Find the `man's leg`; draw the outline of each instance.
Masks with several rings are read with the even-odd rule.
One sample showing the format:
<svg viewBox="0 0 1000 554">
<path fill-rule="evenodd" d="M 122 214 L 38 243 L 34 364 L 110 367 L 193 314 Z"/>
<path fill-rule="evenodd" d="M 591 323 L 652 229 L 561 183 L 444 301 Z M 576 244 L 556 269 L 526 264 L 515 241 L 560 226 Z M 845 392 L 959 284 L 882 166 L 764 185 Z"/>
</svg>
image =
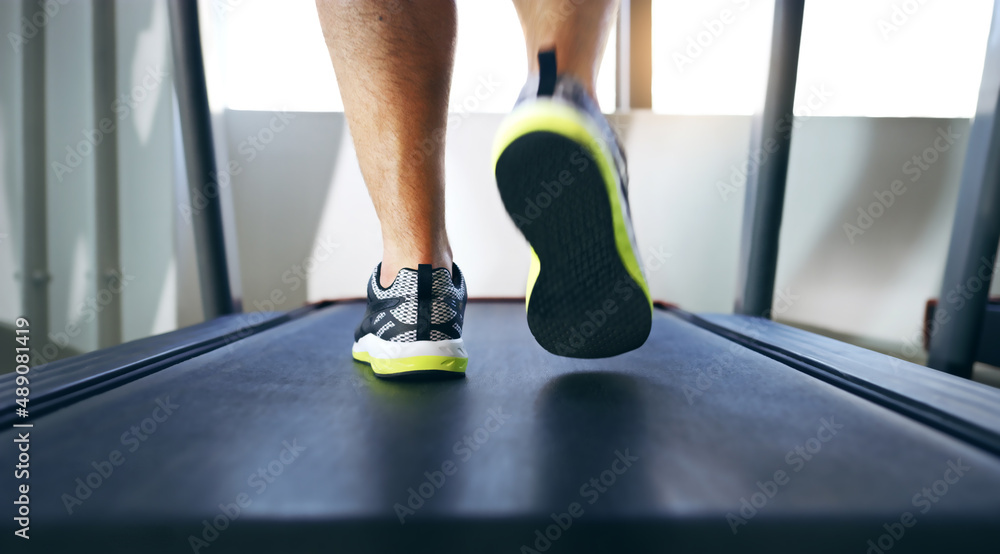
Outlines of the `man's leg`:
<svg viewBox="0 0 1000 554">
<path fill-rule="evenodd" d="M 539 71 L 537 54 L 542 51 L 555 49 L 560 72 L 572 75 L 586 88 L 591 97 L 595 97 L 595 85 L 599 66 L 618 6 L 618 0 L 514 0 L 524 34 L 530 72 L 535 74 Z"/>
<path fill-rule="evenodd" d="M 417 374 L 463 376 L 468 362 L 461 334 L 467 295 L 464 277 L 453 262 L 445 226 L 444 144 L 456 29 L 455 0 L 317 0 L 318 12 L 339 85 L 361 169 L 381 225 L 384 258 L 368 283 L 366 312 L 355 332 L 351 355 L 357 361 L 370 364 L 376 376 L 390 378 Z"/>
<path fill-rule="evenodd" d="M 383 286 L 391 284 L 399 269 L 424 264 L 452 270 L 452 255 L 445 227 L 444 137 L 456 32 L 456 13 L 454 0 L 386 1 L 370 0 L 316 0 L 320 22 L 330 52 L 361 169 L 381 225 L 383 240 L 383 257 L 380 281 Z"/>
</svg>

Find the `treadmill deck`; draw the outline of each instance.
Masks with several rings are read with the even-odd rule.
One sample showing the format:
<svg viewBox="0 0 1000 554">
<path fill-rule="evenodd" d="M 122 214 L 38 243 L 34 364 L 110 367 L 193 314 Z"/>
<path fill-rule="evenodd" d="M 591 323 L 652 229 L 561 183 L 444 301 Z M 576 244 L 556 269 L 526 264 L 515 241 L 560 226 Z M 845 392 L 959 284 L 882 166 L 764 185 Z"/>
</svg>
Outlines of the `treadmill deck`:
<svg viewBox="0 0 1000 554">
<path fill-rule="evenodd" d="M 995 453 L 836 386 L 714 333 L 672 312 L 656 310 L 651 337 L 641 349 L 609 360 L 579 360 L 553 357 L 529 336 L 522 303 L 469 303 L 465 333 L 470 360 L 465 379 L 411 382 L 383 381 L 351 357 L 351 331 L 363 312 L 362 303 L 328 306 L 77 401 L 34 420 L 31 432 L 31 547 L 161 552 L 332 551 L 431 551 L 440 552 L 713 551 L 864 552 L 894 529 L 891 551 L 991 550 L 1000 535 L 1000 459 Z M 4 468 L 16 464 L 11 448 L 4 448 Z M 12 471 L 0 478 L 4 490 L 13 490 Z M 0 439 L 9 446 L 17 435 L 8 428 Z"/>
</svg>

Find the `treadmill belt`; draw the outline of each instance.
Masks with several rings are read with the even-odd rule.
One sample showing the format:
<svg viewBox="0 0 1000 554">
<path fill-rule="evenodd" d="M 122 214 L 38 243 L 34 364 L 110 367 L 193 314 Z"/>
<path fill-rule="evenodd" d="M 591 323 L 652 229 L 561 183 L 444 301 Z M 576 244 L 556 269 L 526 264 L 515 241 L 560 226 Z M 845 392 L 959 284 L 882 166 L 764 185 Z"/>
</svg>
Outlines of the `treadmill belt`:
<svg viewBox="0 0 1000 554">
<path fill-rule="evenodd" d="M 76 402 L 35 420 L 31 433 L 31 546 L 47 551 L 156 552 L 717 552 L 885 552 L 994 551 L 1000 537 L 1000 457 L 955 435 L 854 394 L 665 311 L 656 310 L 651 337 L 640 350 L 608 360 L 576 360 L 556 357 L 539 348 L 528 331 L 522 303 L 469 303 L 465 334 L 470 361 L 466 379 L 410 382 L 383 381 L 351 357 L 351 331 L 365 309 L 362 304 L 335 304 Z M 8 492 L 16 486 L 7 470 L 0 482 Z M 0 439 L 9 446 L 17 435 L 8 429 Z M 17 463 L 7 447 L 3 467 Z"/>
</svg>

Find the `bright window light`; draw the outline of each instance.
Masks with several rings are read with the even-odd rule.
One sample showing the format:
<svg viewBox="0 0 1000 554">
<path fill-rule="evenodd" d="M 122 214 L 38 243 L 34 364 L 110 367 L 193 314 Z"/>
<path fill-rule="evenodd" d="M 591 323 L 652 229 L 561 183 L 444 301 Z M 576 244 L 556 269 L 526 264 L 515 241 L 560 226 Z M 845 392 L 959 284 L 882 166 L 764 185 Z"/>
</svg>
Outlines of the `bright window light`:
<svg viewBox="0 0 1000 554">
<path fill-rule="evenodd" d="M 652 0 L 652 46 L 653 54 L 652 91 L 653 111 L 661 113 L 684 114 L 752 114 L 760 104 L 766 82 L 773 6 L 773 0 L 703 0 L 695 3 L 685 0 Z"/>
<path fill-rule="evenodd" d="M 972 117 L 982 73 L 993 0 L 934 2 L 927 0 L 810 0 L 806 5 L 801 45 L 795 113 L 826 116 L 913 117 Z M 682 0 L 653 0 L 653 110 L 662 113 L 687 114 L 751 114 L 759 108 L 765 86 L 774 0 L 711 0 L 695 3 Z"/>
<path fill-rule="evenodd" d="M 970 117 L 974 112 L 983 66 L 993 0 L 934 2 L 927 0 L 810 0 L 806 5 L 796 96 L 797 113 L 827 116 L 916 117 Z M 774 0 L 653 0 L 653 110 L 663 114 L 751 114 L 759 108 L 765 88 Z M 222 97 L 230 108 L 260 110 L 341 111 L 343 107 L 312 0 L 212 0 L 212 15 L 218 19 Z M 510 1 L 458 0 L 458 35 L 450 111 L 504 113 L 510 110 L 525 79 L 526 61 L 518 18 Z M 598 98 L 604 112 L 612 112 L 615 104 L 615 37 L 610 38 L 598 80 Z M 822 104 L 816 101 L 816 90 L 824 91 Z"/>
<path fill-rule="evenodd" d="M 974 115 L 984 64 L 993 0 L 966 0 L 947 2 L 924 0 L 813 0 L 806 3 L 798 74 L 797 105 L 803 100 L 809 86 L 825 86 L 833 95 L 828 104 L 819 109 L 815 115 L 828 116 L 911 117 L 967 118 Z"/>
<path fill-rule="evenodd" d="M 309 0 L 210 0 L 217 23 L 221 78 L 219 85 L 225 88 L 220 94 L 228 108 L 245 110 L 342 111 L 343 105 L 320 26 L 314 2 Z"/>
<path fill-rule="evenodd" d="M 506 1 L 458 0 L 458 34 L 450 104 L 450 111 L 506 113 L 511 110 L 525 82 L 527 62 L 522 31 L 513 3 Z M 598 101 L 603 111 L 609 113 L 614 111 L 616 98 L 615 83 L 616 72 L 615 35 L 614 30 L 609 39 L 598 77 L 597 88 Z M 493 87 L 482 87 L 482 82 L 493 81 Z M 497 91 L 483 94 L 493 88 Z M 477 96 L 486 96 L 481 101 Z"/>
<path fill-rule="evenodd" d="M 223 91 L 221 95 L 229 108 L 251 110 L 342 111 L 343 107 L 313 0 L 212 0 L 219 37 Z M 527 68 L 522 31 L 512 2 L 485 2 L 481 0 L 458 0 L 458 33 L 450 103 L 451 112 L 477 113 L 482 112 L 505 113 L 510 111 L 525 80 Z M 604 112 L 613 112 L 615 103 L 615 36 L 612 32 L 598 79 L 598 100 Z"/>
</svg>

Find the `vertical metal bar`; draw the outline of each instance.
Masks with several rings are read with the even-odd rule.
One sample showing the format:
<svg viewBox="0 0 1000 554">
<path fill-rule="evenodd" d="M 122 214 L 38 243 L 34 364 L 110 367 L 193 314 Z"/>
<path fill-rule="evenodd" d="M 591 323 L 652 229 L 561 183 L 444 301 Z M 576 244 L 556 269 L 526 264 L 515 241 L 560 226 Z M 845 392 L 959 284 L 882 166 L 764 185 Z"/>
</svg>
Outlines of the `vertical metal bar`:
<svg viewBox="0 0 1000 554">
<path fill-rule="evenodd" d="M 735 311 L 742 314 L 769 317 L 772 307 L 780 229 L 791 141 L 791 125 L 804 6 L 804 0 L 776 0 L 773 26 L 768 80 L 763 109 L 755 115 L 749 153 L 751 159 L 766 153 L 767 157 L 754 171 L 748 170 L 738 271 L 738 288 Z"/>
<path fill-rule="evenodd" d="M 118 188 L 118 151 L 116 134 L 107 133 L 105 144 L 95 150 L 96 257 L 99 289 L 115 290 L 119 286 L 120 272 Z M 116 0 L 100 0 L 92 3 L 93 25 L 94 103 L 95 124 L 100 130 L 106 121 L 111 123 L 111 107 L 117 95 L 117 76 L 115 12 Z M 122 337 L 121 294 L 110 294 L 110 300 L 98 314 L 98 347 L 103 348 L 119 344 Z"/>
<path fill-rule="evenodd" d="M 989 289 L 997 261 L 995 257 L 1000 239 L 1000 125 L 998 121 L 1000 106 L 1000 2 L 996 2 L 994 9 L 976 115 L 972 125 L 964 164 L 939 304 L 931 330 L 928 366 L 959 376 L 970 377 L 978 346 Z"/>
<path fill-rule="evenodd" d="M 630 0 L 629 5 L 629 73 L 629 105 L 631 109 L 650 109 L 652 105 L 651 75 L 652 71 L 652 0 Z"/>
<path fill-rule="evenodd" d="M 200 35 L 197 2 L 193 0 L 173 0 L 168 2 L 175 72 L 174 79 L 185 149 L 189 193 L 191 198 L 190 215 L 195 236 L 201 288 L 205 318 L 209 319 L 237 311 L 237 303 L 232 292 L 236 289 L 231 281 L 226 252 L 220 187 L 217 181 L 216 161 L 212 135 L 212 128 Z"/>
<path fill-rule="evenodd" d="M 631 34 L 630 30 L 631 24 L 630 4 L 632 0 L 621 0 L 619 8 L 616 30 L 616 111 L 620 113 L 627 113 L 630 109 L 630 67 L 631 61 L 630 46 Z"/>
<path fill-rule="evenodd" d="M 45 53 L 46 30 L 44 25 L 38 25 L 36 34 L 23 45 L 23 121 L 24 193 L 23 234 L 24 238 L 22 279 L 23 291 L 23 314 L 30 320 L 32 336 L 38 337 L 36 344 L 44 345 L 49 333 L 49 275 L 47 244 L 46 113 L 45 108 L 46 86 L 46 74 Z M 21 4 L 22 17 L 30 19 L 40 8 L 35 0 L 23 0 Z"/>
</svg>

